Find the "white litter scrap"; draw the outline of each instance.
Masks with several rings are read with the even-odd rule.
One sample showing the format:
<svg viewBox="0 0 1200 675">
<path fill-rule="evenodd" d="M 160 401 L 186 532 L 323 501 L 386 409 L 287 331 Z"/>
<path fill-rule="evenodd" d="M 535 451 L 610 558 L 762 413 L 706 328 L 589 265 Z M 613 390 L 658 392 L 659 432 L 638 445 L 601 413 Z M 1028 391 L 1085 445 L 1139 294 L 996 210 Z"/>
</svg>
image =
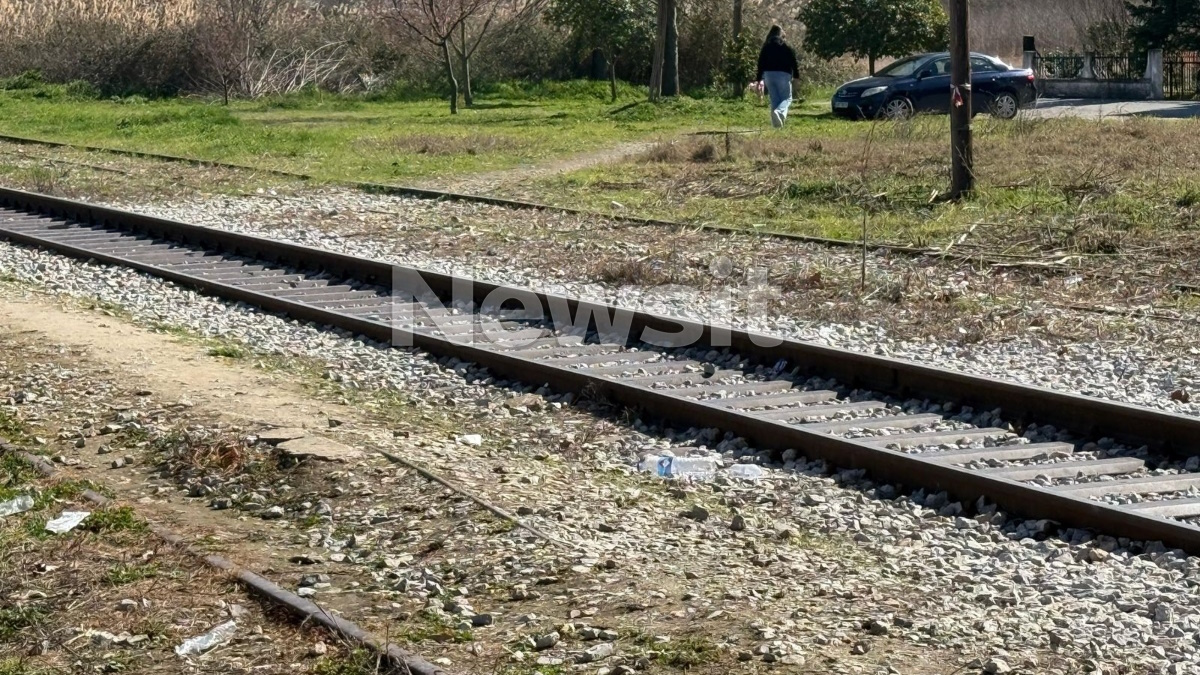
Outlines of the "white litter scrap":
<svg viewBox="0 0 1200 675">
<path fill-rule="evenodd" d="M 34 502 L 31 496 L 27 495 L 21 495 L 5 502 L 0 502 L 0 517 L 4 517 L 17 514 L 32 509 Z"/>
<path fill-rule="evenodd" d="M 86 519 L 92 513 L 87 511 L 64 511 L 60 516 L 46 523 L 45 530 L 56 534 L 62 534 L 70 531 L 76 527 Z"/>
<path fill-rule="evenodd" d="M 234 621 L 230 621 L 213 628 L 207 632 L 187 640 L 174 648 L 175 653 L 181 657 L 202 653 L 228 641 L 236 634 L 238 624 Z"/>
</svg>

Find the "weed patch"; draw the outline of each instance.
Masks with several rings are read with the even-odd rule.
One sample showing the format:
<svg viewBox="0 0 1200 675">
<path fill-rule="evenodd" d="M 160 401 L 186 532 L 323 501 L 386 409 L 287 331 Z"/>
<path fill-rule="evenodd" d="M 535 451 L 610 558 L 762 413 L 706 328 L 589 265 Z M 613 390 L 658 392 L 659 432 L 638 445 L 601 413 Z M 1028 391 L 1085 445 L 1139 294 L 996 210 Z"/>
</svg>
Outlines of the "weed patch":
<svg viewBox="0 0 1200 675">
<path fill-rule="evenodd" d="M 464 644 L 473 641 L 473 633 L 469 630 L 457 630 L 438 615 L 422 612 L 411 619 L 401 627 L 400 638 L 413 643 L 430 641 L 434 642 Z"/>
<path fill-rule="evenodd" d="M 353 649 L 344 654 L 322 658 L 314 667 L 314 675 L 377 675 L 385 670 L 384 665 L 376 654 L 366 649 Z"/>
<path fill-rule="evenodd" d="M 674 639 L 669 643 L 655 646 L 658 653 L 657 662 L 666 667 L 686 670 L 690 668 L 719 661 L 720 652 L 709 638 L 693 635 Z"/>
<path fill-rule="evenodd" d="M 103 508 L 93 512 L 80 526 L 83 530 L 94 533 L 107 533 L 122 532 L 143 533 L 149 530 L 145 522 L 138 518 L 132 508 L 127 506 Z"/>
<path fill-rule="evenodd" d="M 37 606 L 27 605 L 25 606 L 18 606 L 0 607 L 0 643 L 12 641 L 20 632 L 38 625 L 46 618 L 46 612 Z"/>
<path fill-rule="evenodd" d="M 227 344 L 212 347 L 207 351 L 210 356 L 233 359 L 240 359 L 245 358 L 248 354 L 247 350 L 240 346 L 232 344 Z"/>
<path fill-rule="evenodd" d="M 158 566 L 154 564 L 119 563 L 110 567 L 105 574 L 104 579 L 107 583 L 113 586 L 127 585 L 144 579 L 157 577 L 159 571 Z"/>
<path fill-rule="evenodd" d="M 4 409 L 0 409 L 0 436 L 11 442 L 19 443 L 27 439 L 27 426 L 12 413 Z M 10 459 L 20 461 L 13 458 L 6 457 L 4 461 L 7 463 Z"/>
</svg>

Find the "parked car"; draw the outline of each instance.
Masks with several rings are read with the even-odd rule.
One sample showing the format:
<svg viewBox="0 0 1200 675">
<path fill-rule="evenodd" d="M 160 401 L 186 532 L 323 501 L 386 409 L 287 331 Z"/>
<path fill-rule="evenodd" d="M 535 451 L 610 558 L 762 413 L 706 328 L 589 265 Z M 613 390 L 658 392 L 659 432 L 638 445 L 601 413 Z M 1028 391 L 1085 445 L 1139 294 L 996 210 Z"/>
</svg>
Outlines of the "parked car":
<svg viewBox="0 0 1200 675">
<path fill-rule="evenodd" d="M 915 55 L 893 62 L 872 76 L 846 83 L 837 90 L 831 103 L 835 115 L 860 119 L 880 117 L 902 120 L 918 113 L 949 113 L 953 94 L 950 82 L 950 55 L 944 52 Z M 971 53 L 972 115 L 985 112 L 1007 120 L 1015 117 L 1020 109 L 1033 105 L 1036 101 L 1035 75 L 1031 70 L 1013 68 L 996 58 L 980 54 Z"/>
</svg>

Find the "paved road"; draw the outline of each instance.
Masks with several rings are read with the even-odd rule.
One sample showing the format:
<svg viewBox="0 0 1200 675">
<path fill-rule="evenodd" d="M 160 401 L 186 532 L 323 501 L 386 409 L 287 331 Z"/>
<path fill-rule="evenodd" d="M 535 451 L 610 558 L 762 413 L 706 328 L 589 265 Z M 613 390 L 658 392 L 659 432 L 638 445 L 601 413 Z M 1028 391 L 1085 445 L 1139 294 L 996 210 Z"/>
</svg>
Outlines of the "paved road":
<svg viewBox="0 0 1200 675">
<path fill-rule="evenodd" d="M 1028 112 L 1029 115 L 1042 118 L 1067 117 L 1076 117 L 1098 119 L 1105 117 L 1142 115 L 1163 118 L 1173 118 L 1178 119 L 1200 117 L 1200 101 L 1105 101 L 1082 99 L 1040 99 L 1036 109 Z"/>
</svg>

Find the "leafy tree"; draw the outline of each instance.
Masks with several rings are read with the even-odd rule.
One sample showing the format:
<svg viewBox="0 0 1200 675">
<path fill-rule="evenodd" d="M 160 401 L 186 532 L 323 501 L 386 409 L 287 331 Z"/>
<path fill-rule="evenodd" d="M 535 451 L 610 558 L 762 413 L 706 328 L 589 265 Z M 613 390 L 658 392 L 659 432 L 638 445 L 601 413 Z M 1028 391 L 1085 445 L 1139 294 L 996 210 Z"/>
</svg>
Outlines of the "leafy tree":
<svg viewBox="0 0 1200 675">
<path fill-rule="evenodd" d="M 900 57 L 916 51 L 945 49 L 948 43 L 948 18 L 939 0 L 810 0 L 801 11 L 798 18 L 806 27 L 804 42 L 805 49 L 822 58 L 831 59 L 848 54 L 868 60 L 871 75 L 875 73 L 875 61 L 881 57 Z"/>
<path fill-rule="evenodd" d="M 1200 0 L 1141 0 L 1137 2 L 1127 2 L 1126 6 L 1133 22 L 1129 32 L 1131 38 L 1136 45 L 1144 49 L 1151 48 L 1186 51 L 1200 51 Z"/>
<path fill-rule="evenodd" d="M 616 78 L 616 61 L 637 44 L 653 40 L 655 11 L 652 0 L 551 0 L 546 17 L 553 23 L 569 29 L 579 43 L 589 49 L 599 49 L 607 61 L 612 101 L 617 99 Z"/>
<path fill-rule="evenodd" d="M 758 42 L 745 31 L 737 36 L 726 39 L 723 45 L 722 68 L 718 75 L 720 82 L 730 88 L 731 95 L 736 98 L 740 98 L 744 96 L 746 84 L 755 73 L 759 48 Z"/>
</svg>

